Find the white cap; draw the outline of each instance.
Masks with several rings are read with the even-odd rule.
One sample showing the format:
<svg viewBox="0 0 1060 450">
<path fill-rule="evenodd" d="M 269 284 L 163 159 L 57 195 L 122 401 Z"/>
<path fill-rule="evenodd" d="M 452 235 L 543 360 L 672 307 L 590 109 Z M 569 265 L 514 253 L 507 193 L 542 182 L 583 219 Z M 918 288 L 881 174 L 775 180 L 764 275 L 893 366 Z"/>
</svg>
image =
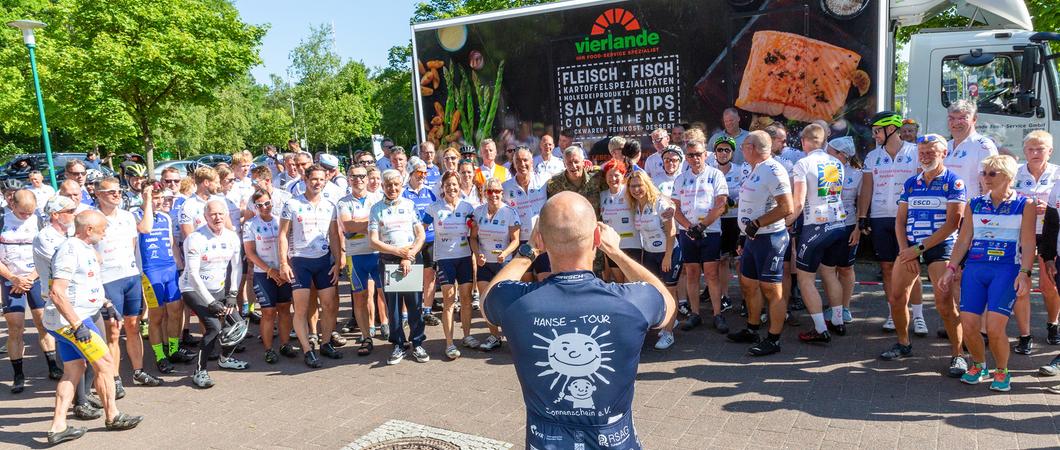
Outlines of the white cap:
<svg viewBox="0 0 1060 450">
<path fill-rule="evenodd" d="M 319 163 L 323 166 L 327 168 L 338 168 L 339 164 L 339 160 L 336 156 L 329 154 L 319 154 Z"/>
<path fill-rule="evenodd" d="M 856 147 L 852 137 L 848 136 L 844 136 L 842 137 L 836 138 L 829 141 L 828 145 L 837 151 L 844 154 L 849 157 L 856 155 Z"/>
</svg>

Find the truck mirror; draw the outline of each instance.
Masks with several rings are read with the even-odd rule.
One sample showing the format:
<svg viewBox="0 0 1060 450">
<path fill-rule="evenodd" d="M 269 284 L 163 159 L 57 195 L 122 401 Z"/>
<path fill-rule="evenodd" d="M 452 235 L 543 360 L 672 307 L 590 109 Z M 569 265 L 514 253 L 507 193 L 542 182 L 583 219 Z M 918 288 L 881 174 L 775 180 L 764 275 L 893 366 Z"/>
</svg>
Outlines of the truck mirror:
<svg viewBox="0 0 1060 450">
<path fill-rule="evenodd" d="M 1023 114 L 1036 113 L 1040 106 L 1040 101 L 1037 94 L 1034 83 L 1036 74 L 1041 71 L 1042 67 L 1039 63 L 1039 46 L 1033 44 L 1024 46 L 1021 67 L 1019 92 L 1016 106 L 1019 113 Z"/>
<path fill-rule="evenodd" d="M 981 48 L 969 50 L 969 54 L 958 56 L 958 62 L 965 66 L 972 67 L 978 67 L 987 65 L 993 62 L 995 58 L 995 55 L 991 53 L 983 53 Z"/>
</svg>

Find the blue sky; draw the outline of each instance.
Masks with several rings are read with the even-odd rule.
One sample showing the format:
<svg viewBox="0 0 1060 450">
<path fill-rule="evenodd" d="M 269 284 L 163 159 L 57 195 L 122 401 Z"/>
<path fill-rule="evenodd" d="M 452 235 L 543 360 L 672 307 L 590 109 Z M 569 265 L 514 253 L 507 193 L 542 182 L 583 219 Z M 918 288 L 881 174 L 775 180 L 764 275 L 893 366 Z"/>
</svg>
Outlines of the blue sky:
<svg viewBox="0 0 1060 450">
<path fill-rule="evenodd" d="M 407 43 L 411 36 L 409 24 L 417 0 L 234 0 L 244 21 L 255 24 L 271 24 L 270 29 L 264 38 L 260 56 L 264 64 L 253 68 L 252 73 L 259 83 L 268 83 L 270 73 L 284 75 L 289 63 L 288 54 L 308 32 L 310 26 L 333 22 L 335 27 L 337 49 L 342 58 L 361 61 L 370 67 L 385 66 L 387 51 L 390 47 Z"/>
</svg>

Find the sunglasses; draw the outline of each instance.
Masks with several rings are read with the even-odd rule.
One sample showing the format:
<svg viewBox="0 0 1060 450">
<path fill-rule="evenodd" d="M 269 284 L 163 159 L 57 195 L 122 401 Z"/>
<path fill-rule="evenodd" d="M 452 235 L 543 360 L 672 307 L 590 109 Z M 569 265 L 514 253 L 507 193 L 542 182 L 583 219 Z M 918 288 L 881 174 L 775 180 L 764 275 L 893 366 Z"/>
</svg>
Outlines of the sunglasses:
<svg viewBox="0 0 1060 450">
<path fill-rule="evenodd" d="M 994 171 L 981 171 L 980 174 L 981 176 L 993 178 L 1003 174 L 1002 172 Z"/>
<path fill-rule="evenodd" d="M 359 180 L 362 180 L 367 178 L 367 174 L 351 174 L 351 178 Z"/>
<path fill-rule="evenodd" d="M 166 179 L 162 181 L 167 184 L 178 184 L 182 181 L 179 179 Z"/>
<path fill-rule="evenodd" d="M 703 152 L 688 152 L 690 153 L 686 153 L 686 157 L 689 158 L 702 158 L 704 154 Z"/>
<path fill-rule="evenodd" d="M 679 163 L 683 160 L 680 158 L 674 157 L 676 158 L 667 158 L 663 161 L 665 162 L 670 163 Z"/>
<path fill-rule="evenodd" d="M 730 148 L 724 147 L 722 148 L 717 148 L 715 149 L 715 153 L 731 153 L 734 151 Z"/>
<path fill-rule="evenodd" d="M 265 202 L 259 203 L 255 203 L 255 206 L 259 208 L 269 208 L 273 205 L 271 201 L 267 201 Z"/>
<path fill-rule="evenodd" d="M 487 189 L 485 192 L 489 194 L 499 194 L 503 193 L 503 190 L 493 189 Z"/>
<path fill-rule="evenodd" d="M 87 172 L 83 171 L 78 172 L 72 171 L 68 171 L 67 174 L 71 176 L 77 176 L 77 177 L 86 175 Z"/>
<path fill-rule="evenodd" d="M 939 135 L 929 134 L 917 138 L 916 143 L 919 144 L 926 143 L 943 142 L 943 139 L 938 136 Z"/>
<path fill-rule="evenodd" d="M 121 193 L 119 189 L 107 189 L 105 190 L 96 190 L 97 195 L 98 194 L 106 194 L 108 195 L 117 194 Z"/>
<path fill-rule="evenodd" d="M 655 138 L 654 136 L 651 140 L 653 141 L 651 142 L 662 142 L 665 138 L 666 137 Z"/>
</svg>

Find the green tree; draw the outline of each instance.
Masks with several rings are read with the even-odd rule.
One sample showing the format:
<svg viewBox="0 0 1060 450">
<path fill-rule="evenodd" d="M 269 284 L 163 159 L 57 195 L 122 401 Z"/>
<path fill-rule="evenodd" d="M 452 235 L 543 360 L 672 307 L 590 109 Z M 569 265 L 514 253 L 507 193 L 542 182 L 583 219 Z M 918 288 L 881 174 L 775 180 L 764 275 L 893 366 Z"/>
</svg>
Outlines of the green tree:
<svg viewBox="0 0 1060 450">
<path fill-rule="evenodd" d="M 418 22 L 463 16 L 504 9 L 508 9 L 545 3 L 550 3 L 557 0 L 430 0 L 417 4 L 413 18 L 413 22 Z"/>
<path fill-rule="evenodd" d="M 322 144 L 325 151 L 341 144 L 348 144 L 355 139 L 369 136 L 378 127 L 380 115 L 372 100 L 374 86 L 368 77 L 368 71 L 362 63 L 354 61 L 343 62 L 332 46 L 330 25 L 311 27 L 309 35 L 290 53 L 291 71 L 298 79 L 292 93 L 296 106 L 296 120 L 305 127 L 307 136 L 303 136 L 312 144 Z"/>
<path fill-rule="evenodd" d="M 147 156 L 148 164 L 152 165 L 157 129 L 168 106 L 179 104 L 205 105 L 216 99 L 219 87 L 226 86 L 247 73 L 248 69 L 259 62 L 258 49 L 266 28 L 243 23 L 232 3 L 224 0 L 80 0 L 73 3 L 69 14 L 60 15 L 53 26 L 67 30 L 69 44 L 61 69 L 69 75 L 59 94 L 68 99 L 92 98 L 105 103 L 113 100 L 130 118 Z"/>
</svg>

